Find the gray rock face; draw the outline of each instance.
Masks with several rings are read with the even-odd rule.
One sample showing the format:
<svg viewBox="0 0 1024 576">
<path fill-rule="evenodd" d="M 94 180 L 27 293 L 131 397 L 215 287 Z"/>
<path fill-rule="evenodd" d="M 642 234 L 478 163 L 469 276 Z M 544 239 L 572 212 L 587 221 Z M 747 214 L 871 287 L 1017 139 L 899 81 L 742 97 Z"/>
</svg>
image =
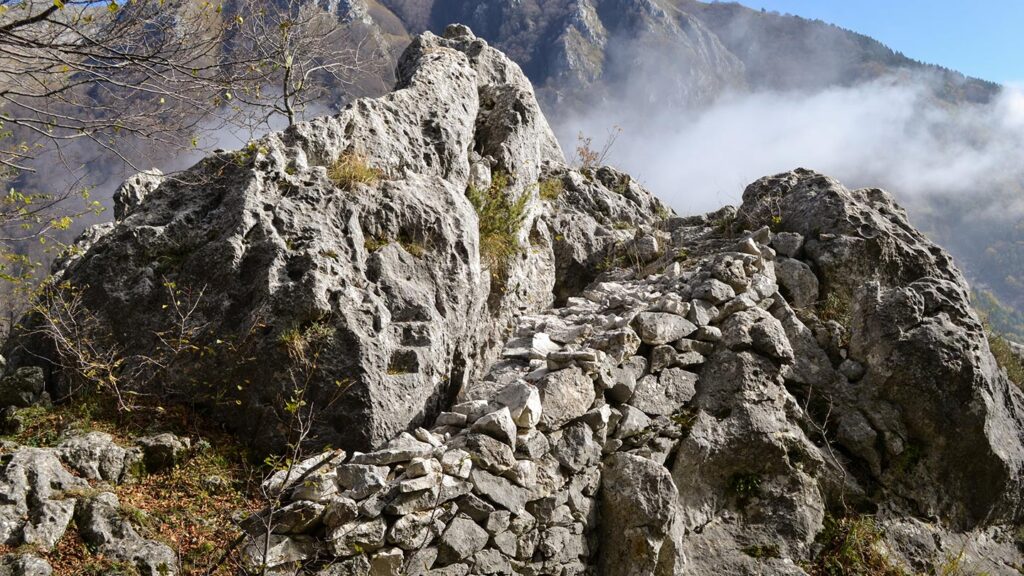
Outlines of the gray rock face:
<svg viewBox="0 0 1024 576">
<path fill-rule="evenodd" d="M 132 475 L 142 472 L 141 467 L 144 461 L 143 451 L 139 449 L 126 449 L 115 443 L 111 435 L 101 432 L 92 432 L 82 436 L 78 436 L 62 441 L 57 450 L 62 461 L 80 475 L 90 480 L 103 480 L 117 484 L 129 479 Z"/>
<path fill-rule="evenodd" d="M 75 520 L 83 540 L 106 556 L 132 565 L 144 576 L 155 576 L 172 575 L 177 573 L 177 556 L 170 548 L 161 543 L 143 538 L 121 514 L 119 502 L 114 494 L 106 492 L 82 501 L 75 512 Z"/>
<path fill-rule="evenodd" d="M 903 446 L 905 460 L 895 460 L 887 447 L 933 417 L 934 434 L 944 434 L 932 407 L 942 396 L 935 384 L 913 415 L 894 405 L 895 378 L 911 389 L 933 378 L 956 382 L 956 376 L 930 354 L 974 333 L 962 291 L 928 278 L 888 288 L 875 277 L 858 289 L 857 304 L 846 312 L 829 297 L 834 288 L 821 281 L 819 300 L 795 309 L 781 292 L 770 230 L 760 227 L 737 242 L 699 219 L 666 224 L 669 253 L 684 245 L 694 261 L 687 271 L 666 260 L 652 262 L 648 270 L 608 270 L 578 295 L 542 313 L 520 316 L 505 347 L 505 357 L 482 378 L 469 380 L 454 404 L 430 428 L 400 434 L 379 450 L 333 461 L 322 476 L 334 479 L 340 494 L 323 497 L 320 489 L 288 491 L 285 510 L 302 512 L 288 539 L 274 540 L 274 558 L 296 562 L 320 550 L 340 573 L 371 573 L 370 569 L 429 574 L 744 574 L 799 575 L 814 558 L 827 515 L 838 515 L 849 506 L 877 506 L 892 560 L 920 570 L 933 569 L 954 543 L 967 543 L 993 556 L 972 564 L 995 572 L 1020 558 L 998 535 L 1004 526 L 978 526 L 967 532 L 912 523 L 907 518 L 929 510 L 942 522 L 968 524 L 964 517 L 1001 477 L 983 469 L 974 479 L 958 478 L 981 492 L 943 495 L 939 487 L 953 477 L 938 455 L 971 443 L 983 461 L 997 451 L 994 437 L 947 438 L 927 449 Z M 986 405 L 995 424 L 1016 426 L 1014 390 Z M 911 352 L 912 368 L 897 361 L 906 334 L 923 340 Z M 932 304 L 941 308 L 941 330 L 923 338 Z M 812 254 L 821 238 L 808 231 L 797 256 Z M 1016 499 L 1013 486 L 1002 484 L 1001 503 Z M 987 364 L 979 346 L 977 355 L 949 356 Z M 801 261 L 801 272 L 824 269 Z M 1017 436 L 1003 429 L 1010 446 Z"/>
<path fill-rule="evenodd" d="M 125 218 L 141 203 L 145 196 L 157 188 L 164 181 L 164 174 L 156 168 L 136 174 L 125 181 L 115 192 L 113 196 L 114 206 L 114 219 L 119 221 Z"/>
<path fill-rule="evenodd" d="M 744 191 L 743 224 L 752 228 L 765 220 L 765 203 L 778 201 L 782 229 L 804 236 L 803 254 L 817 272 L 823 296 L 849 333 L 849 357 L 863 365 L 864 373 L 855 390 L 834 379 L 820 393 L 829 395 L 840 413 L 838 425 L 849 430 L 861 428 L 875 443 L 861 442 L 849 447 L 887 490 L 914 503 L 918 514 L 942 517 L 968 528 L 981 521 L 1018 520 L 1023 496 L 1019 482 L 1024 466 L 1024 429 L 1018 416 L 1024 395 L 1000 373 L 989 353 L 983 329 L 971 307 L 967 285 L 950 256 L 909 225 L 903 210 L 883 191 L 875 189 L 849 190 L 834 180 L 804 169 L 759 180 Z M 866 425 L 853 424 L 867 415 Z"/>
<path fill-rule="evenodd" d="M 0 557 L 0 576 L 50 576 L 53 570 L 47 561 L 28 554 L 7 554 Z"/>
<path fill-rule="evenodd" d="M 542 411 L 540 421 L 541 425 L 551 429 L 556 429 L 568 422 L 582 415 L 589 409 L 595 398 L 595 392 L 593 382 L 578 368 L 572 367 L 549 374 L 539 386 L 541 397 Z"/>
<path fill-rule="evenodd" d="M 644 344 L 658 345 L 670 343 L 690 335 L 696 330 L 696 326 L 680 316 L 673 314 L 654 312 L 645 312 L 638 315 L 634 320 L 632 326 Z"/>
<path fill-rule="evenodd" d="M 615 454 L 605 461 L 601 495 L 602 509 L 607 514 L 603 521 L 603 541 L 605 545 L 601 558 L 601 573 L 627 576 L 653 575 L 658 565 L 662 546 L 668 534 L 676 511 L 677 489 L 668 470 L 648 459 L 628 454 Z"/>
<path fill-rule="evenodd" d="M 725 48 L 708 26 L 683 6 L 673 6 L 671 11 L 651 0 L 637 1 L 555 0 L 536 6 L 513 2 L 490 2 L 420 0 L 416 2 L 386 4 L 412 33 L 454 22 L 464 22 L 483 36 L 495 41 L 521 64 L 536 83 L 546 104 L 576 109 L 582 104 L 595 104 L 619 94 L 623 77 L 634 78 L 657 73 L 673 90 L 650 95 L 663 106 L 684 106 L 708 102 L 724 91 L 745 86 L 743 63 Z M 671 64 L 656 68 L 644 55 L 656 49 L 667 51 L 675 56 Z M 379 20 L 377 26 L 387 28 Z"/>
<path fill-rule="evenodd" d="M 169 433 L 163 433 L 157 435 L 139 438 L 136 441 L 142 452 L 142 459 L 147 471 L 153 473 L 171 469 L 189 454 L 191 447 L 189 438 L 181 438 Z"/>
<path fill-rule="evenodd" d="M 28 366 L 16 369 L 0 379 L 0 407 L 28 407 L 47 399 L 43 369 L 38 367 Z"/>
<path fill-rule="evenodd" d="M 142 537 L 122 514 L 116 496 L 108 491 L 95 495 L 94 486 L 108 486 L 127 481 L 134 475 L 144 473 L 142 450 L 138 448 L 125 448 L 115 443 L 107 433 L 93 432 L 67 438 L 54 448 L 36 448 L 5 444 L 0 455 L 0 493 L 4 494 L 0 509 L 0 544 L 13 547 L 31 547 L 40 551 L 51 551 L 72 529 L 93 550 L 111 560 L 133 566 L 139 574 L 157 576 L 177 573 L 178 556 L 166 545 Z M 0 574 L 44 576 L 51 574 L 50 566 L 43 560 L 27 555 L 10 554 L 0 557 Z"/>
<path fill-rule="evenodd" d="M 72 475 L 64 469 L 56 454 L 49 450 L 34 448 L 22 448 L 0 458 L 0 494 L 5 494 L 0 506 L 0 542 L 11 546 L 32 545 L 50 549 L 62 538 L 75 513 L 75 500 L 64 493 L 87 488 L 88 482 Z"/>
<path fill-rule="evenodd" d="M 414 41 L 397 67 L 398 90 L 378 100 L 359 100 L 336 117 L 320 119 L 265 138 L 244 152 L 207 159 L 186 175 L 148 191 L 110 231 L 60 271 L 130 352 L 156 351 L 163 304 L 195 303 L 196 342 L 224 344 L 155 379 L 175 394 L 198 395 L 256 441 L 280 437 L 282 412 L 300 377 L 312 383 L 303 400 L 326 408 L 313 432 L 317 440 L 359 449 L 326 451 L 266 480 L 262 489 L 281 501 L 275 533 L 243 545 L 241 561 L 249 571 L 285 571 L 313 559 L 320 574 L 799 575 L 815 560 L 828 515 L 874 509 L 892 559 L 922 572 L 935 568 L 934 556 L 968 544 L 991 558 L 971 564 L 993 572 L 1024 563 L 1006 535 L 1024 519 L 1024 397 L 997 368 L 951 258 L 916 232 L 886 193 L 874 190 L 848 191 L 834 180 L 803 170 L 760 180 L 746 189 L 743 206 L 704 216 L 675 218 L 629 177 L 610 168 L 567 169 L 521 70 L 464 28 L 455 25 L 441 38 L 427 34 Z M 54 544 L 73 517 L 86 542 L 151 574 L 174 557 L 165 546 L 143 539 L 120 515 L 114 495 L 61 498 L 88 485 L 60 463 L 93 480 L 123 478 L 133 459 L 105 437 L 71 438 L 56 450 L 20 449 L 0 456 L 0 534 L 5 545 Z M 496 284 L 481 264 L 477 216 L 465 196 L 466 187 L 501 181 L 498 171 L 510 176 L 509 195 L 527 194 L 517 253 Z M 171 467 L 189 450 L 181 439 L 157 435 L 140 441 L 142 461 Z M 630 10 L 646 32 L 671 32 L 678 21 L 654 1 L 604 4 Z M 589 43 L 610 41 L 590 2 L 579 2 L 573 18 Z M 330 179 L 326 167 L 338 160 L 365 162 L 381 174 L 364 182 Z M 8 348 L 14 369 L 26 368 L 33 342 L 16 338 Z M 184 385 L 197 376 L 227 397 L 223 406 Z M 45 386 L 28 386 L 29 398 L 60 387 L 60 374 L 47 367 Z M 250 537 L 259 533 L 265 514 L 241 522 Z M 540 198 L 536 188 L 556 180 L 562 192 Z M 21 387 L 3 388 L 20 400 Z"/>
<path fill-rule="evenodd" d="M 819 287 L 817 277 L 806 263 L 792 258 L 782 258 L 776 261 L 775 269 L 779 284 L 785 293 L 791 305 L 797 308 L 805 308 L 817 304 Z"/>
<path fill-rule="evenodd" d="M 445 564 L 451 564 L 467 558 L 484 548 L 488 540 L 488 533 L 467 516 L 458 516 L 451 522 L 440 539 L 439 554 L 439 560 Z"/>
<path fill-rule="evenodd" d="M 367 423 L 358 427 L 322 424 L 315 433 L 320 442 L 363 448 L 378 446 L 398 431 L 432 417 L 470 375 L 479 374 L 496 352 L 492 346 L 512 313 L 548 305 L 554 280 L 549 233 L 539 218 L 541 207 L 535 191 L 543 162 L 564 163 L 563 156 L 535 100 L 530 83 L 514 63 L 463 28 L 453 27 L 444 39 L 428 33 L 414 41 L 398 64 L 398 90 L 378 100 L 358 100 L 336 117 L 318 119 L 254 143 L 249 151 L 209 158 L 181 177 L 138 195 L 138 204 L 66 271 L 68 281 L 87 290 L 85 297 L 128 351 L 153 355 L 162 345 L 153 335 L 167 328 L 167 318 L 151 313 L 169 302 L 168 282 L 195 297 L 194 326 L 204 326 L 196 339 L 244 352 L 253 361 L 232 369 L 230 381 L 252 383 L 225 404 L 224 417 L 248 437 L 271 446 L 281 424 L 280 398 L 290 393 L 297 369 L 294 352 L 317 352 L 319 360 L 310 399 L 325 407 L 324 423 L 351 417 Z M 480 262 L 476 213 L 465 196 L 472 158 L 489 157 L 493 168 L 510 176 L 509 196 L 531 195 L 518 241 L 545 248 L 528 250 L 505 271 L 504 288 L 493 287 Z M 382 173 L 378 181 L 349 190 L 329 179 L 326 166 L 354 155 Z M 160 377 L 164 393 L 205 396 L 186 384 L 192 374 L 223 372 L 224 356 L 188 360 L 189 367 Z"/>
</svg>

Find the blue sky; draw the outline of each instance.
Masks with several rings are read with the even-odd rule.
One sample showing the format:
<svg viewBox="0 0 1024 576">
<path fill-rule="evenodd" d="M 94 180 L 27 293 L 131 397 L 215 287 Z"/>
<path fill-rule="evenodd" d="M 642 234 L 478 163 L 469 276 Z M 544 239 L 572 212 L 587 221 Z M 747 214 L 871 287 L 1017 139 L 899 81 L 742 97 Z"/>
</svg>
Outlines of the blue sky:
<svg viewBox="0 0 1024 576">
<path fill-rule="evenodd" d="M 739 0 L 744 5 L 819 19 L 868 35 L 915 59 L 948 67 L 972 76 L 1003 83 L 1024 83 L 1024 0 Z"/>
</svg>

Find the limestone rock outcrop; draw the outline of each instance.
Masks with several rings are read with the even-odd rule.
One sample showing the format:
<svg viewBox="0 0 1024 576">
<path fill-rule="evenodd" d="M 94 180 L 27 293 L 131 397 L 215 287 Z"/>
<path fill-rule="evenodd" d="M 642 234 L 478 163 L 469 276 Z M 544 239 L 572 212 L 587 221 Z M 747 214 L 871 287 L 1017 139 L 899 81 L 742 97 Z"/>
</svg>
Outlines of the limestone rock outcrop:
<svg viewBox="0 0 1024 576">
<path fill-rule="evenodd" d="M 326 548 L 330 563 L 355 572 L 386 559 L 410 574 L 807 574 L 821 548 L 828 521 L 870 513 L 884 534 L 889 561 L 915 571 L 938 570 L 955 557 L 966 569 L 1005 573 L 1022 559 L 1008 527 L 1019 521 L 1016 457 L 1021 445 L 1021 421 L 1014 409 L 1021 394 L 992 363 L 959 275 L 943 252 L 911 229 L 886 193 L 850 190 L 816 173 L 800 170 L 754 183 L 740 209 L 706 216 L 667 219 L 652 234 L 666 250 L 650 263 L 624 259 L 610 265 L 578 295 L 542 313 L 522 316 L 501 357 L 482 379 L 471 381 L 433 425 L 396 438 L 381 451 L 352 455 L 346 464 L 319 472 L 327 481 L 373 466 L 373 490 L 353 489 L 370 483 L 345 481 L 321 500 L 294 499 L 308 508 L 342 501 L 350 512 L 341 527 L 307 532 L 307 560 Z M 907 329 L 905 319 L 864 305 L 880 284 L 895 292 L 945 282 L 940 318 L 946 337 Z M 860 350 L 882 350 L 896 358 L 903 345 L 948 359 L 914 362 L 915 377 L 902 372 L 903 386 L 916 387 L 942 378 L 949 391 L 962 387 L 982 399 L 962 416 L 951 415 L 964 405 L 936 390 L 917 391 L 918 403 L 902 406 L 885 392 L 896 362 Z M 901 255 L 905 277 L 877 273 L 843 281 L 857 290 L 843 293 L 812 257 L 827 242 L 849 247 L 843 257 L 852 263 L 869 261 L 872 254 Z M 821 280 L 821 297 L 798 309 L 781 293 L 775 266 L 780 258 L 796 259 Z M 854 227 L 806 228 L 757 209 L 768 192 L 771 204 L 798 216 L 832 205 L 862 217 Z M 864 439 L 905 440 L 903 456 L 885 453 L 886 443 Z M 926 296 L 918 307 L 900 308 L 918 313 L 916 327 L 928 327 Z M 535 394 L 538 417 L 515 420 Z M 856 239 L 866 236 L 888 245 L 876 253 Z M 928 424 L 927 444 L 908 433 Z M 962 342 L 974 342 L 977 354 L 961 354 Z M 953 360 L 963 368 L 957 381 L 947 367 Z M 965 461 L 984 466 L 974 474 Z M 973 457 L 959 452 L 973 444 Z M 908 270 L 927 270 L 919 279 Z"/>
<path fill-rule="evenodd" d="M 565 160 L 520 68 L 463 27 L 452 26 L 443 38 L 425 33 L 408 48 L 398 65 L 396 90 L 383 98 L 357 100 L 337 116 L 320 118 L 252 143 L 240 152 L 217 154 L 172 180 L 144 173 L 128 182 L 119 196 L 118 222 L 93 233 L 72 258 L 60 263 L 60 274 L 103 330 L 93 338 L 108 340 L 129 358 L 157 359 L 132 368 L 163 395 L 202 401 L 263 449 L 279 445 L 289 430 L 285 406 L 302 383 L 305 404 L 318 407 L 313 437 L 322 444 L 365 449 L 379 446 L 401 430 L 429 421 L 494 360 L 514 316 L 550 306 L 554 286 L 577 274 L 576 265 L 592 263 L 606 245 L 629 235 L 612 227 L 611 217 L 636 225 L 655 222 L 663 205 L 620 174 L 591 180 L 562 172 Z M 508 183 L 499 193 L 524 201 L 515 236 L 518 247 L 502 271 L 482 266 L 478 217 L 465 193 L 470 186 L 487 189 L 493 177 Z M 555 212 L 538 196 L 539 181 L 560 178 L 569 194 L 607 206 L 605 218 L 572 203 Z M 16 364 L 39 365 L 40 346 L 27 337 L 9 345 L 6 355 Z M 56 398 L 67 394 L 67 378 L 50 364 L 47 387 Z M 339 164 L 374 175 L 361 183 L 331 173 Z M 601 182 L 622 179 L 614 193 Z"/>
<path fill-rule="evenodd" d="M 47 576 L 53 572 L 49 562 L 35 555 L 52 552 L 71 531 L 100 554 L 139 574 L 147 576 L 171 576 L 178 573 L 178 560 L 174 550 L 165 544 L 142 536 L 121 508 L 117 498 L 111 491 L 114 486 L 131 482 L 146 471 L 141 464 L 153 450 L 147 445 L 125 447 L 115 442 L 109 434 L 98 432 L 71 434 L 54 447 L 30 447 L 4 441 L 0 446 L 0 493 L 4 494 L 0 508 L 0 544 L 16 552 L 0 554 L 0 574 L 15 576 Z M 165 433 L 179 443 L 184 440 Z"/>
<path fill-rule="evenodd" d="M 993 359 L 963 278 L 945 252 L 914 229 L 887 192 L 847 189 L 831 178 L 802 169 L 762 179 L 748 186 L 741 207 L 678 218 L 628 176 L 609 167 L 568 168 L 519 68 L 459 25 L 442 37 L 427 34 L 414 41 L 399 64 L 397 91 L 217 156 L 139 195 L 121 220 L 92 234 L 58 272 L 104 337 L 129 357 L 162 359 L 123 369 L 148 393 L 192 401 L 223 417 L 248 440 L 267 447 L 286 436 L 288 415 L 301 414 L 311 441 L 335 446 L 270 476 L 262 487 L 275 504 L 240 520 L 240 559 L 248 571 L 279 574 L 794 575 L 813 573 L 836 519 L 872 516 L 888 561 L 912 571 L 940 571 L 941 563 L 957 557 L 958 570 L 1004 574 L 1024 564 L 1013 529 L 1024 520 L 1024 396 Z M 74 515 L 98 545 L 148 570 L 163 557 L 112 515 L 116 502 L 103 493 L 69 508 L 52 486 L 81 486 L 83 478 L 115 480 L 137 465 L 172 461 L 186 444 L 158 436 L 140 441 L 141 453 L 95 434 L 62 444 L 55 452 L 20 449 L 5 457 L 11 518 L 44 508 L 6 537 L 54 540 Z M 11 404 L 63 398 L 66 375 L 56 368 L 35 316 L 5 347 Z M 512 214 L 512 255 L 499 268 L 484 252 L 485 232 L 472 202 L 484 189 Z"/>
</svg>

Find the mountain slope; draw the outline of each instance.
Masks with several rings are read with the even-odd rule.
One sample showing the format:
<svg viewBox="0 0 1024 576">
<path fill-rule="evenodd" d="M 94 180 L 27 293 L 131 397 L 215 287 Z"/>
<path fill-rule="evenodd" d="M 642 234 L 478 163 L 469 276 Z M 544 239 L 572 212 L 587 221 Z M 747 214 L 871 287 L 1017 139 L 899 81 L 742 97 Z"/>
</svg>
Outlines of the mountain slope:
<svg viewBox="0 0 1024 576">
<path fill-rule="evenodd" d="M 745 66 L 747 80 L 753 89 L 794 90 L 822 89 L 831 86 L 848 86 L 903 72 L 927 72 L 935 75 L 938 81 L 937 96 L 952 102 L 988 102 L 1000 90 L 997 84 L 969 77 L 952 70 L 915 61 L 867 36 L 816 20 L 811 20 L 795 16 L 754 10 L 733 2 L 702 2 L 698 0 L 667 0 L 700 19 Z"/>
<path fill-rule="evenodd" d="M 802 90 L 851 85 L 894 74 L 927 72 L 937 77 L 936 95 L 951 102 L 988 102 L 998 91 L 1000 86 L 936 66 L 914 61 L 866 36 L 821 21 L 749 9 L 737 3 L 690 0 L 554 0 L 549 2 L 492 0 L 484 2 L 465 0 L 352 0 L 339 6 L 339 11 L 357 10 L 395 38 L 396 18 L 410 35 L 427 30 L 438 32 L 451 22 L 464 22 L 520 64 L 542 96 L 542 103 L 551 115 L 558 116 L 579 103 L 593 104 L 596 98 L 639 88 L 618 86 L 620 81 L 646 66 L 657 66 L 659 73 L 679 77 L 675 93 L 657 95 L 661 104 L 687 105 L 707 103 L 724 92 L 747 89 Z"/>
</svg>

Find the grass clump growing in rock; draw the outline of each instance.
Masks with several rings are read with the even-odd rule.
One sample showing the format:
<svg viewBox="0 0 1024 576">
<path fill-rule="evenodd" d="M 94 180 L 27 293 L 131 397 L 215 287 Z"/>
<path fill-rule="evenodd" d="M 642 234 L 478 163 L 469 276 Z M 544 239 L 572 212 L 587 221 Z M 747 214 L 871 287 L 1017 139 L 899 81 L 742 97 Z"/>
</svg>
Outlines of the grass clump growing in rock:
<svg viewBox="0 0 1024 576">
<path fill-rule="evenodd" d="M 345 152 L 328 168 L 328 176 L 332 182 L 342 190 L 350 191 L 360 184 L 369 186 L 374 184 L 382 178 L 382 171 L 370 165 L 366 157 L 354 152 Z"/>
<path fill-rule="evenodd" d="M 376 252 L 391 243 L 387 238 L 379 238 L 372 236 L 366 236 L 364 239 L 364 246 L 367 252 Z"/>
<path fill-rule="evenodd" d="M 303 361 L 312 347 L 332 338 L 335 333 L 335 328 L 326 319 L 322 318 L 303 327 L 292 327 L 285 330 L 279 335 L 279 341 L 285 348 L 290 358 L 297 361 Z"/>
<path fill-rule="evenodd" d="M 728 490 L 736 499 L 743 506 L 753 498 L 759 495 L 761 479 L 759 475 L 754 473 L 736 473 L 729 478 L 728 485 Z"/>
<path fill-rule="evenodd" d="M 552 177 L 542 180 L 538 183 L 539 193 L 540 198 L 547 201 L 555 201 L 561 195 L 564 190 L 564 184 L 561 179 Z"/>
<path fill-rule="evenodd" d="M 716 233 L 724 237 L 729 238 L 733 237 L 733 229 L 736 219 L 735 214 L 727 214 L 711 222 L 712 227 Z"/>
<path fill-rule="evenodd" d="M 699 409 L 688 407 L 683 407 L 672 414 L 670 420 L 677 426 L 682 438 L 688 437 L 700 413 Z"/>
<path fill-rule="evenodd" d="M 844 327 L 849 328 L 851 317 L 851 305 L 849 299 L 843 297 L 835 291 L 830 291 L 824 299 L 820 300 L 817 304 L 818 317 L 824 321 L 835 321 Z"/>
<path fill-rule="evenodd" d="M 411 255 L 417 258 L 422 258 L 426 253 L 426 248 L 422 243 L 414 241 L 402 240 L 399 242 L 403 249 Z"/>
<path fill-rule="evenodd" d="M 1008 376 L 1013 383 L 1020 387 L 1024 386 L 1024 360 L 1018 355 L 1009 342 L 1002 336 L 993 332 L 987 325 L 986 328 L 986 333 L 990 349 L 1000 367 L 1006 370 Z"/>
<path fill-rule="evenodd" d="M 815 561 L 806 568 L 811 576 L 909 576 L 909 573 L 893 563 L 885 554 L 883 546 L 883 534 L 871 517 L 858 517 L 840 518 L 826 517 L 824 529 L 818 537 L 822 549 Z"/>
<path fill-rule="evenodd" d="M 529 197 L 526 193 L 514 199 L 508 192 L 510 181 L 507 175 L 499 172 L 493 175 L 491 185 L 484 190 L 471 185 L 467 191 L 467 196 L 479 216 L 480 253 L 482 261 L 495 279 L 503 279 L 511 260 L 523 250 L 519 242 L 518 235 L 526 216 L 526 208 Z"/>
<path fill-rule="evenodd" d="M 780 551 L 778 546 L 774 544 L 761 544 L 744 547 L 740 550 L 748 556 L 755 559 L 776 559 L 781 557 Z"/>
</svg>

